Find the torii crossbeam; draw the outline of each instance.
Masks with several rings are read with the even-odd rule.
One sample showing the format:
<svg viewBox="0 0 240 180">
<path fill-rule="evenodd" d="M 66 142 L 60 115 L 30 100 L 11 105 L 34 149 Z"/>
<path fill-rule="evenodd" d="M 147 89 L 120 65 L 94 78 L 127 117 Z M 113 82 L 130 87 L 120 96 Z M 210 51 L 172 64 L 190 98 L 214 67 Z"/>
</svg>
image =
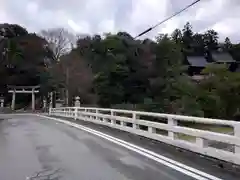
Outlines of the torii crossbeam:
<svg viewBox="0 0 240 180">
<path fill-rule="evenodd" d="M 15 105 L 16 95 L 17 93 L 32 94 L 32 110 L 35 110 L 35 93 L 39 93 L 39 90 L 36 90 L 40 88 L 40 86 L 39 85 L 35 86 L 15 86 L 9 85 L 8 87 L 9 91 L 7 92 L 12 93 L 12 102 L 11 106 L 12 110 L 15 110 Z"/>
</svg>

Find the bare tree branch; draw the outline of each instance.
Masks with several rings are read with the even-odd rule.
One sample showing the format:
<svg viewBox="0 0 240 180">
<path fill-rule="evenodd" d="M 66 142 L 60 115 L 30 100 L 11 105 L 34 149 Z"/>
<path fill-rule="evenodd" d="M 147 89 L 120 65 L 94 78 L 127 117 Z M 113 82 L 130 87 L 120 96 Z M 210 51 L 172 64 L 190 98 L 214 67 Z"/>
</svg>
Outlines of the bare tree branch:
<svg viewBox="0 0 240 180">
<path fill-rule="evenodd" d="M 50 48 L 53 52 L 55 56 L 55 60 L 59 60 L 60 57 L 65 54 L 69 52 L 71 49 L 76 40 L 75 36 L 69 32 L 65 29 L 61 28 L 52 28 L 54 29 L 42 30 L 40 33 L 40 35 L 46 39 L 48 41 Z"/>
</svg>

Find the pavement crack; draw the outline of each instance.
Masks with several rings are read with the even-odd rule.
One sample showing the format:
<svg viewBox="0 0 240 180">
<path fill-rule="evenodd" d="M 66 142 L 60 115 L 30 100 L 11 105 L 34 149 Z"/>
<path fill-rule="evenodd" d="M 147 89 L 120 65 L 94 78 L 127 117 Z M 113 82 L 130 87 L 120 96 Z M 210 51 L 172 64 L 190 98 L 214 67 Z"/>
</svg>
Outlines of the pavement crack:
<svg viewBox="0 0 240 180">
<path fill-rule="evenodd" d="M 26 180 L 58 180 L 62 177 L 58 174 L 60 173 L 64 170 L 60 168 L 59 169 L 53 170 L 54 171 L 47 169 L 43 170 L 35 173 L 35 174 L 30 177 L 27 177 Z"/>
</svg>

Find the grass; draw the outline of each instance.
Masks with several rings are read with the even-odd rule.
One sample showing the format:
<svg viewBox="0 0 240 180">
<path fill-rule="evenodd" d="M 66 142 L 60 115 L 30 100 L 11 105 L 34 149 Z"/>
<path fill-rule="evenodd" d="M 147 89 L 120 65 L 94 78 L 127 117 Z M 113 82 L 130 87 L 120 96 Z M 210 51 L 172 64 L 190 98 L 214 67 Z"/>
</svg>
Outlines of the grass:
<svg viewBox="0 0 240 180">
<path fill-rule="evenodd" d="M 186 127 L 196 129 L 208 131 L 224 134 L 233 134 L 234 131 L 232 127 L 228 126 L 224 126 L 208 125 L 197 124 L 189 123 L 185 123 L 180 125 L 182 127 Z M 183 140 L 187 141 L 194 142 L 196 141 L 196 137 L 188 135 L 187 135 L 180 133 L 176 133 L 177 138 Z"/>
</svg>

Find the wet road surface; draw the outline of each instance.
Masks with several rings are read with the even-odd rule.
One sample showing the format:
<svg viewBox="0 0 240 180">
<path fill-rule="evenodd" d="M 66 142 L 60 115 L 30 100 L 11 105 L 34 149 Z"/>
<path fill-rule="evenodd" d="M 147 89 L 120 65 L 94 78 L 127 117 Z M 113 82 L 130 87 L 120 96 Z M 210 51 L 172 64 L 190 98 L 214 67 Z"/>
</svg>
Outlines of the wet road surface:
<svg viewBox="0 0 240 180">
<path fill-rule="evenodd" d="M 15 115 L 3 116 L 3 120 L 0 120 L 0 180 L 89 180 L 175 180 L 189 180 L 194 178 L 188 176 L 129 150 L 106 140 L 91 134 L 55 121 L 35 116 L 23 115 L 19 116 Z"/>
</svg>

